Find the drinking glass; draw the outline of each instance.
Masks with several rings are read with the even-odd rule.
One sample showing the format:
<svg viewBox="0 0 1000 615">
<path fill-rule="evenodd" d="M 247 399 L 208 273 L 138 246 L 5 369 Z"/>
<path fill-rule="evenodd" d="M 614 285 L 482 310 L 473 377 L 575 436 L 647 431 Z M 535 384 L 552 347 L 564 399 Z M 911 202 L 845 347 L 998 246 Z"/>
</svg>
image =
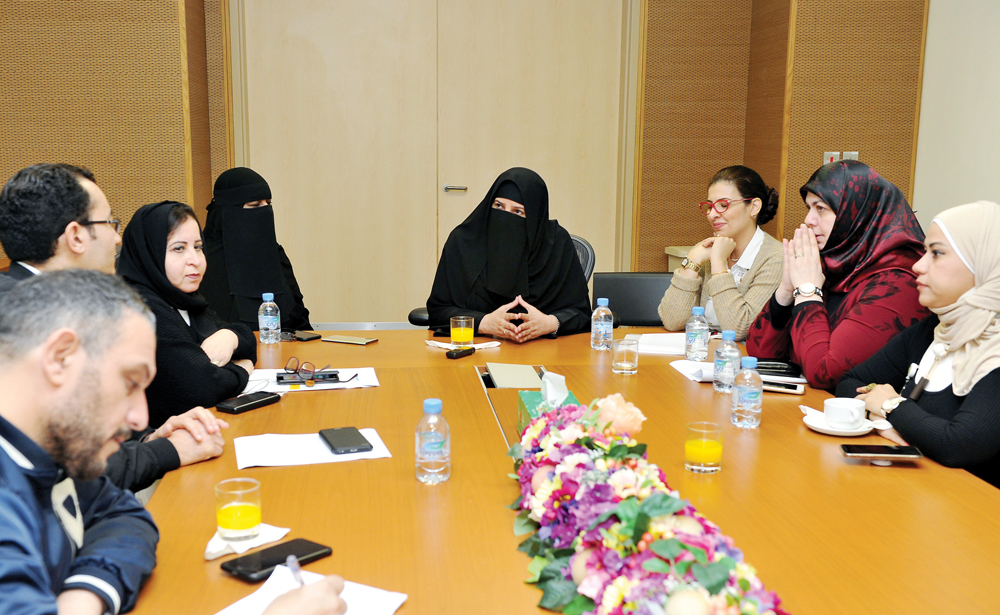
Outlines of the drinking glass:
<svg viewBox="0 0 1000 615">
<path fill-rule="evenodd" d="M 715 473 L 721 471 L 722 447 L 722 429 L 719 424 L 710 422 L 694 422 L 688 424 L 685 442 L 685 469 L 697 473 Z"/>
<path fill-rule="evenodd" d="M 455 316 L 450 319 L 450 327 L 451 343 L 460 349 L 470 348 L 473 347 L 473 342 L 474 332 L 473 328 L 474 324 L 474 318 L 470 316 Z"/>
<path fill-rule="evenodd" d="M 629 375 L 637 373 L 638 361 L 638 344 L 637 340 L 623 339 L 614 342 L 613 349 L 612 372 L 616 374 L 624 374 Z"/>
<path fill-rule="evenodd" d="M 260 484 L 258 480 L 250 478 L 234 478 L 222 481 L 215 486 L 217 526 L 218 533 L 224 540 L 243 540 L 256 537 L 259 533 L 261 521 L 261 509 Z"/>
</svg>

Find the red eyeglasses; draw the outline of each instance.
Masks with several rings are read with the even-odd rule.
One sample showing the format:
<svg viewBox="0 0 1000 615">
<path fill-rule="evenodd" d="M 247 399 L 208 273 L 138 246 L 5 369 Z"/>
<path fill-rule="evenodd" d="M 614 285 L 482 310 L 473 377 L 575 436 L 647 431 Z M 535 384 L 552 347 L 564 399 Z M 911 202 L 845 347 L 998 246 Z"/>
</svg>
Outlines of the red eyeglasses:
<svg viewBox="0 0 1000 615">
<path fill-rule="evenodd" d="M 742 199 L 720 199 L 714 202 L 708 201 L 698 203 L 698 207 L 703 214 L 707 215 L 711 209 L 713 209 L 720 214 L 724 213 L 732 204 L 747 201 L 752 201 L 752 198 L 746 198 Z"/>
</svg>

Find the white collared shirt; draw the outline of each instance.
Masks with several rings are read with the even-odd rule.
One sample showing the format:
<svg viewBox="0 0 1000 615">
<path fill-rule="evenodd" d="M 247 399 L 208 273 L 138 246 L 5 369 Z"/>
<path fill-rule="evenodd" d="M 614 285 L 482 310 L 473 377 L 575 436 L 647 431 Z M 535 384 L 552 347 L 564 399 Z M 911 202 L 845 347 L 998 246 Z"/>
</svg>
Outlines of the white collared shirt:
<svg viewBox="0 0 1000 615">
<path fill-rule="evenodd" d="M 40 275 L 42 272 L 35 267 L 25 262 L 21 261 L 16 261 L 18 264 L 31 272 L 35 275 Z"/>
</svg>

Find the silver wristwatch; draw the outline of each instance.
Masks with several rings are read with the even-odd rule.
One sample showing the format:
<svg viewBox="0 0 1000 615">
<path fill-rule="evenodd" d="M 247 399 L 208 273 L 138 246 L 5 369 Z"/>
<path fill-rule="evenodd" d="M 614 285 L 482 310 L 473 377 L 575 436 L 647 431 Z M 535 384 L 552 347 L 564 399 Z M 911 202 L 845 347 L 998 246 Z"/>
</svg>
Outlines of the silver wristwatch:
<svg viewBox="0 0 1000 615">
<path fill-rule="evenodd" d="M 793 298 L 800 296 L 809 297 L 815 295 L 819 297 L 823 297 L 823 291 L 812 283 L 806 282 L 795 288 L 792 294 Z"/>
</svg>

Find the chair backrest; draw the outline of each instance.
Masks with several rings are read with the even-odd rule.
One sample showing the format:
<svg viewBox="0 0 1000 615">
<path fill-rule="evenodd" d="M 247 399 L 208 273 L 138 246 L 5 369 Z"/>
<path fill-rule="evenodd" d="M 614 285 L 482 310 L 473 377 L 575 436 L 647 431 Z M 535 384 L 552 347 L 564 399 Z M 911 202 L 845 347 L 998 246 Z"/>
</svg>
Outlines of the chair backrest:
<svg viewBox="0 0 1000 615">
<path fill-rule="evenodd" d="M 590 243 L 581 237 L 574 235 L 570 235 L 574 244 L 584 272 L 586 280 L 589 282 L 595 266 L 596 258 L 594 249 Z"/>
<path fill-rule="evenodd" d="M 662 322 L 658 314 L 658 307 L 666 290 L 670 285 L 673 273 L 602 272 L 593 273 L 593 308 L 596 308 L 596 300 L 600 297 L 609 298 L 609 307 L 616 316 L 622 326 L 661 326 Z"/>
</svg>

